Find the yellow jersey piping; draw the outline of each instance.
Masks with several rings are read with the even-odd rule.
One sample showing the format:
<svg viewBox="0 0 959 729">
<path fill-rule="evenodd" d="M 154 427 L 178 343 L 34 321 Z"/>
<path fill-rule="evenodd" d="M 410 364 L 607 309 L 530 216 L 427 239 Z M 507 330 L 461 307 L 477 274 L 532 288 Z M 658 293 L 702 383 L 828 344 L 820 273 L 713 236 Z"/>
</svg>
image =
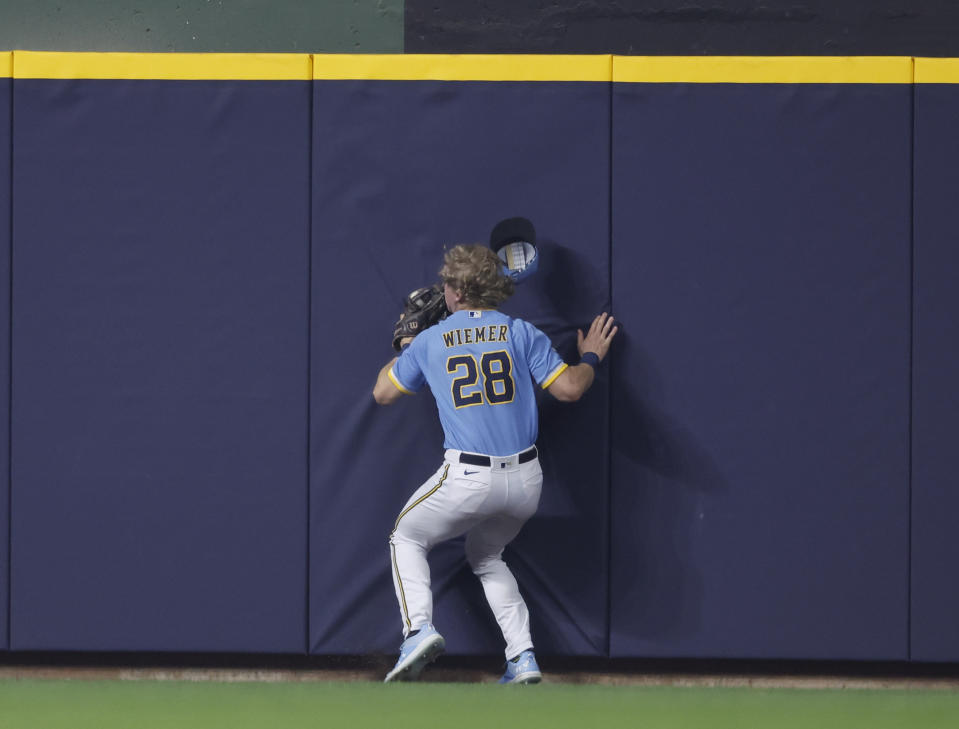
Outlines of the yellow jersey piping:
<svg viewBox="0 0 959 729">
<path fill-rule="evenodd" d="M 406 388 L 400 383 L 396 377 L 393 372 L 392 366 L 387 373 L 389 378 L 396 388 L 405 394 L 410 395 L 416 394 Z"/>
<path fill-rule="evenodd" d="M 545 380 L 541 386 L 545 391 L 568 367 L 568 364 L 564 363 L 556 369 L 552 375 Z"/>
</svg>

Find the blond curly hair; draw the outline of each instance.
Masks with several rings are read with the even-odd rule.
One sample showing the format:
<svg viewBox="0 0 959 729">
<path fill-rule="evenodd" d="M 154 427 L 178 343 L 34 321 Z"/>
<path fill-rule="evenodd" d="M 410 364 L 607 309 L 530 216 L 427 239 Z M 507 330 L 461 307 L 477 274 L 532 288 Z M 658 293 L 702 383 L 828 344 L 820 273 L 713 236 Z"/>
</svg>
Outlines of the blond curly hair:
<svg viewBox="0 0 959 729">
<path fill-rule="evenodd" d="M 457 245 L 445 252 L 444 264 L 439 273 L 443 282 L 462 295 L 464 303 L 471 307 L 495 309 L 514 293 L 514 281 L 502 272 L 502 262 L 490 248 L 479 244 Z"/>
</svg>

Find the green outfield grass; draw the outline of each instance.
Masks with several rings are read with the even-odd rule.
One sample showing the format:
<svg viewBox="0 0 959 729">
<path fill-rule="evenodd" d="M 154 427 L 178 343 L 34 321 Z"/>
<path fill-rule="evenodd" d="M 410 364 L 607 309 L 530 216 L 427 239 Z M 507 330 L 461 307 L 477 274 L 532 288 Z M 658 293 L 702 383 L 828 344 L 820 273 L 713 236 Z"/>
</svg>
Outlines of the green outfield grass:
<svg viewBox="0 0 959 729">
<path fill-rule="evenodd" d="M 285 729 L 295 727 L 390 728 L 513 729 L 602 729 L 612 727 L 741 729 L 747 727 L 778 729 L 804 728 L 881 729 L 888 727 L 923 729 L 959 727 L 959 692 L 944 690 L 843 690 L 639 687 L 580 685 L 551 685 L 508 687 L 463 684 L 289 683 L 233 683 L 156 681 L 4 680 L 0 680 L 0 729 Z"/>
</svg>

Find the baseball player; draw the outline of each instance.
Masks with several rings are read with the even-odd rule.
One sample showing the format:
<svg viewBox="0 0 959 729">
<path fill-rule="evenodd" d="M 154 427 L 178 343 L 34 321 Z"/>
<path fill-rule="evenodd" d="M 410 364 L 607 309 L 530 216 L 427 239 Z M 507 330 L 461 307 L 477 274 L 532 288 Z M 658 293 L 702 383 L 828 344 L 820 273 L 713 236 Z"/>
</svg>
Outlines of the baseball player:
<svg viewBox="0 0 959 729">
<path fill-rule="evenodd" d="M 578 330 L 579 363 L 567 366 L 544 333 L 528 322 L 499 313 L 496 308 L 512 294 L 515 283 L 503 272 L 501 260 L 485 245 L 458 246 L 447 251 L 440 274 L 449 317 L 402 340 L 402 353 L 381 368 L 372 393 L 377 403 L 387 405 L 430 385 L 445 434 L 445 456 L 441 467 L 414 493 L 399 514 L 389 540 L 394 584 L 402 618 L 404 639 L 396 665 L 385 678 L 385 682 L 416 680 L 425 666 L 443 652 L 446 642 L 432 624 L 432 600 L 427 553 L 437 543 L 466 534 L 466 558 L 479 579 L 506 643 L 506 671 L 499 683 L 537 683 L 543 678 L 533 653 L 528 610 L 514 577 L 502 558 L 503 550 L 537 509 L 543 477 L 535 444 L 539 423 L 533 383 L 562 401 L 577 401 L 593 383 L 595 370 L 605 356 L 618 329 L 604 312 L 595 318 L 586 334 Z"/>
</svg>

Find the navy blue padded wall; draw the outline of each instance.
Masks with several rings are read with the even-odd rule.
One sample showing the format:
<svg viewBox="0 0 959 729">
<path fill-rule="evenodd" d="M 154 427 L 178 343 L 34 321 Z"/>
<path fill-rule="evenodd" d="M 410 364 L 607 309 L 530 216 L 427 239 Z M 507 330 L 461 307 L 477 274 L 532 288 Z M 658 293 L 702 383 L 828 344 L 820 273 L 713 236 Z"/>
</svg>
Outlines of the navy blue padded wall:
<svg viewBox="0 0 959 729">
<path fill-rule="evenodd" d="M 12 621 L 12 649 L 303 652 L 306 644 L 306 488 L 310 83 L 271 82 L 17 80 L 15 84 L 15 234 Z"/>
<path fill-rule="evenodd" d="M 542 247 L 542 267 L 502 309 L 543 327 L 566 358 L 575 360 L 575 330 L 608 304 L 608 195 L 609 85 L 604 83 L 500 82 L 316 82 L 314 167 L 311 536 L 311 650 L 317 653 L 394 652 L 401 639 L 401 622 L 390 577 L 388 534 L 407 497 L 441 464 L 443 439 L 429 390 L 384 409 L 375 405 L 370 394 L 378 371 L 391 357 L 390 334 L 407 292 L 437 280 L 444 245 L 487 241 L 492 226 L 502 218 L 522 214 L 536 224 Z M 543 396 L 539 441 L 546 480 L 539 512 L 505 554 L 531 606 L 533 638 L 542 652 L 589 655 L 606 653 L 607 387 L 602 379 L 582 402 L 567 407 Z M 436 625 L 447 636 L 449 653 L 496 654 L 504 647 L 478 583 L 466 565 L 460 542 L 437 547 L 432 558 Z"/>
<path fill-rule="evenodd" d="M 907 616 L 911 87 L 903 85 L 614 84 L 613 309 L 628 325 L 613 362 L 611 655 L 898 660 L 907 658 Z"/>
<path fill-rule="evenodd" d="M 9 372 L 10 295 L 10 238 L 11 168 L 10 163 L 12 78 L 0 78 L 0 650 L 8 648 L 8 586 L 9 556 L 8 552 L 9 524 Z"/>
<path fill-rule="evenodd" d="M 956 200 L 959 193 L 959 141 L 955 135 L 959 124 L 959 85 L 917 84 L 915 120 L 915 292 L 912 520 L 912 610 L 911 657 L 918 661 L 959 661 L 959 583 L 956 579 L 956 566 L 959 562 L 959 532 L 956 528 L 956 514 L 959 509 L 959 491 L 956 487 L 959 459 L 955 445 L 956 415 L 959 410 L 959 395 L 956 388 L 959 341 L 959 295 L 954 284 L 959 270 L 959 220 L 956 213 Z"/>
</svg>

